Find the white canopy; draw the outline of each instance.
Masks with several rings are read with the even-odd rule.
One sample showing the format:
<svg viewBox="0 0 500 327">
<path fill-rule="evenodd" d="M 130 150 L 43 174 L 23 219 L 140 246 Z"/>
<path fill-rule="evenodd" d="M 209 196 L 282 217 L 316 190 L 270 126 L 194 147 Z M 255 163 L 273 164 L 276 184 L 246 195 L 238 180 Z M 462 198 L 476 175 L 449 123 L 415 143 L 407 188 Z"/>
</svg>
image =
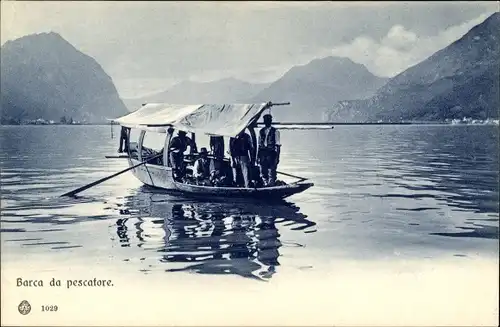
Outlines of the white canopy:
<svg viewBox="0 0 500 327">
<path fill-rule="evenodd" d="M 177 105 L 156 103 L 154 104 L 146 104 L 136 111 L 113 120 L 121 125 L 126 127 L 150 130 L 164 133 L 170 127 L 188 132 L 233 137 L 242 131 L 261 114 L 264 110 L 272 105 L 271 103 L 249 104 L 211 104 Z"/>
</svg>

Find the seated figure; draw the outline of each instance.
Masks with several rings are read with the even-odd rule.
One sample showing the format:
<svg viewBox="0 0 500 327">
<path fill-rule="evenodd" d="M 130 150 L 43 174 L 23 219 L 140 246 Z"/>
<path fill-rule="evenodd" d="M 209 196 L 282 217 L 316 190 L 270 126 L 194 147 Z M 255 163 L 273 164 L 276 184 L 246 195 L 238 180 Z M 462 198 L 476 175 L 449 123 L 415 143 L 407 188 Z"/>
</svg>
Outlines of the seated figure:
<svg viewBox="0 0 500 327">
<path fill-rule="evenodd" d="M 195 162 L 193 168 L 193 176 L 198 184 L 205 185 L 211 184 L 209 180 L 211 175 L 210 172 L 210 162 L 208 159 L 208 152 L 206 148 L 202 146 L 199 153 L 199 158 Z"/>
</svg>

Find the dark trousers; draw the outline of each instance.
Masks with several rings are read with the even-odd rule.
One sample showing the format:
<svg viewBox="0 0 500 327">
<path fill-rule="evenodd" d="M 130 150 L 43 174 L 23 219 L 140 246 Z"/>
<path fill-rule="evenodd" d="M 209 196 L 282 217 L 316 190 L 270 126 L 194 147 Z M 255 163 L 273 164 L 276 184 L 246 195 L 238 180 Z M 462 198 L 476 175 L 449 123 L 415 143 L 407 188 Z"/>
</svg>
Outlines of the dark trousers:
<svg viewBox="0 0 500 327">
<path fill-rule="evenodd" d="M 128 152 L 127 141 L 127 135 L 125 135 L 121 134 L 120 137 L 119 149 L 118 152 L 120 153 L 124 152 Z"/>
<path fill-rule="evenodd" d="M 272 185 L 276 182 L 277 172 L 276 174 L 277 166 L 277 152 L 272 150 L 268 150 L 262 149 L 264 150 L 259 150 L 259 156 L 261 172 L 261 176 L 265 185 Z"/>
<path fill-rule="evenodd" d="M 180 177 L 184 176 L 185 169 L 184 164 L 184 154 L 182 153 L 171 152 L 169 153 L 171 166 L 173 170 L 175 178 L 176 177 Z"/>
</svg>

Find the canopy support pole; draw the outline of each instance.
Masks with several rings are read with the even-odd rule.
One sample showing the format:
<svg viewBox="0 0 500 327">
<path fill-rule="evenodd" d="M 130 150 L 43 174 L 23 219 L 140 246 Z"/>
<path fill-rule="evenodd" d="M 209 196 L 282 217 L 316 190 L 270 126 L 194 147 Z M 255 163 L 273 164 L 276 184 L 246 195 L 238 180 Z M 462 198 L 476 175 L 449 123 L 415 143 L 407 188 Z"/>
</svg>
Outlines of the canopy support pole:
<svg viewBox="0 0 500 327">
<path fill-rule="evenodd" d="M 194 144 L 196 144 L 196 135 L 193 131 L 191 134 L 191 139 Z M 190 146 L 190 154 L 193 154 L 194 153 L 193 148 L 194 147 Z M 196 150 L 199 150 L 197 149 L 198 147 L 196 146 Z"/>
<path fill-rule="evenodd" d="M 164 149 L 164 159 L 167 167 L 171 167 L 172 166 L 170 160 L 170 143 L 173 135 L 174 129 L 170 127 L 167 131 L 167 136 L 165 140 Z"/>
<path fill-rule="evenodd" d="M 252 123 L 249 127 L 248 125 L 248 129 L 250 133 L 252 143 L 251 160 L 251 167 L 254 167 L 256 162 L 257 148 L 257 139 L 255 131 L 254 126 Z"/>
</svg>

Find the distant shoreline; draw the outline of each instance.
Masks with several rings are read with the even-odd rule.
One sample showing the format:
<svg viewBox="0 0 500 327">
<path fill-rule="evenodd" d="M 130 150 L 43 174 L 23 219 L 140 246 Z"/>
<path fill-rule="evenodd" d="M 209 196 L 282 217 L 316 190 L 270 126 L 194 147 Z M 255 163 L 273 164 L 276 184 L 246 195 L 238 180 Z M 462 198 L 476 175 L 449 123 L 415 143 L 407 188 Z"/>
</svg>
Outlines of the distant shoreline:
<svg viewBox="0 0 500 327">
<path fill-rule="evenodd" d="M 89 123 L 85 124 L 0 124 L 0 126 L 107 126 L 111 124 L 107 123 L 98 123 L 92 124 Z M 117 125 L 115 124 L 114 124 L 112 125 Z"/>
<path fill-rule="evenodd" d="M 428 121 L 426 122 L 309 122 L 275 122 L 272 124 L 277 126 L 284 125 L 309 126 L 327 126 L 325 125 L 339 126 L 346 125 L 344 126 L 369 125 L 497 125 L 498 127 L 498 122 L 485 122 L 485 121 L 474 123 L 460 123 L 437 121 Z M 86 124 L 0 124 L 0 126 L 107 126 L 112 125 L 108 123 L 96 123 L 92 124 L 88 123 Z M 114 126 L 120 126 L 117 124 L 112 124 Z"/>
</svg>

